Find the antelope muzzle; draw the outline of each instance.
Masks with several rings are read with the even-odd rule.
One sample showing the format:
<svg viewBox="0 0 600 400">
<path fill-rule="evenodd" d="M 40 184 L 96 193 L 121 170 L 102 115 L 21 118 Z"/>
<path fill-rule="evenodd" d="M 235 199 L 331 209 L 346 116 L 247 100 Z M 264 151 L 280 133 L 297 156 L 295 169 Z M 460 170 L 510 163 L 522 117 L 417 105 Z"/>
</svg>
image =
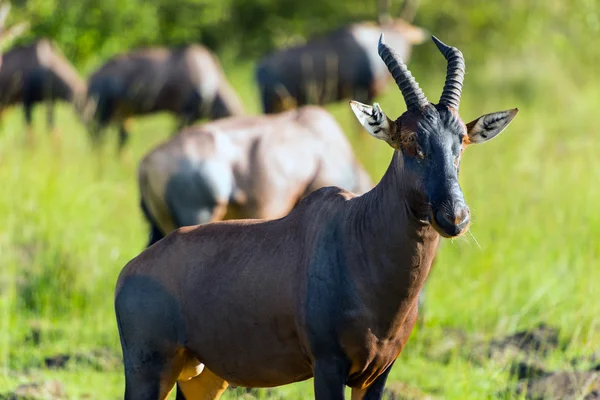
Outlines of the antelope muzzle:
<svg viewBox="0 0 600 400">
<path fill-rule="evenodd" d="M 447 201 L 438 206 L 431 205 L 429 213 L 429 221 L 437 232 L 444 237 L 448 238 L 460 236 L 468 230 L 470 223 L 470 211 L 464 201 Z"/>
</svg>

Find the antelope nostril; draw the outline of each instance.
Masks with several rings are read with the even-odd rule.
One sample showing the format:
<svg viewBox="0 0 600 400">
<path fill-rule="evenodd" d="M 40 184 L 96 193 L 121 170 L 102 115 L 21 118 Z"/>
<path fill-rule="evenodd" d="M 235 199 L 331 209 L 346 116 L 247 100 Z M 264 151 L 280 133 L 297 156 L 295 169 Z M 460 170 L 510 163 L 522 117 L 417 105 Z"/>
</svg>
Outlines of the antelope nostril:
<svg viewBox="0 0 600 400">
<path fill-rule="evenodd" d="M 464 207 L 458 214 L 457 212 L 457 216 L 455 219 L 455 224 L 459 230 L 463 229 L 469 224 L 470 220 L 470 213 L 468 209 Z"/>
<path fill-rule="evenodd" d="M 444 212 L 443 210 L 437 210 L 435 214 L 435 218 L 437 223 L 441 227 L 449 234 L 453 235 L 457 235 L 461 233 L 468 225 L 470 221 L 470 212 L 467 207 L 463 207 L 451 213 Z"/>
</svg>

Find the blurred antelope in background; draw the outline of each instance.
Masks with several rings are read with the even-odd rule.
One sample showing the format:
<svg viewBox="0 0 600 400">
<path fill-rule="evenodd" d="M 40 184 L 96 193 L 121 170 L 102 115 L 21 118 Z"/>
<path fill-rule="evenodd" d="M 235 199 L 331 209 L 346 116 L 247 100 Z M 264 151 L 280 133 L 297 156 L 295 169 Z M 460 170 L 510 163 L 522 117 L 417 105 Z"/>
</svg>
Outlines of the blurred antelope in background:
<svg viewBox="0 0 600 400">
<path fill-rule="evenodd" d="M 23 34 L 29 27 L 29 22 L 22 22 L 14 25 L 8 28 L 5 27 L 6 21 L 10 12 L 11 7 L 10 2 L 0 1 L 0 45 L 2 48 Z M 2 51 L 0 51 L 0 68 L 2 64 Z"/>
<path fill-rule="evenodd" d="M 384 43 L 382 36 L 377 50 L 402 93 L 408 110 L 392 121 L 379 106 L 352 102 L 352 110 L 369 134 L 389 144 L 395 150 L 386 173 L 374 189 L 360 196 L 338 187 L 325 187 L 308 195 L 286 216 L 280 219 L 231 221 L 181 228 L 141 253 L 124 267 L 116 285 L 115 308 L 123 352 L 126 383 L 125 400 L 165 400 L 176 383 L 178 387 L 178 399 L 218 399 L 229 385 L 252 387 L 273 387 L 314 377 L 315 400 L 345 399 L 345 386 L 352 387 L 352 399 L 381 400 L 388 375 L 408 339 L 418 315 L 417 296 L 428 275 L 440 237 L 455 237 L 468 231 L 471 215 L 458 181 L 461 156 L 467 147 L 490 140 L 504 130 L 516 115 L 517 109 L 490 113 L 465 124 L 458 114 L 465 68 L 462 52 L 433 38 L 448 64 L 446 81 L 438 104 L 430 103 L 398 54 Z"/>
<path fill-rule="evenodd" d="M 0 69 L 0 108 L 15 104 L 22 103 L 26 120 L 28 141 L 33 141 L 31 128 L 33 107 L 37 102 L 47 102 L 47 124 L 49 130 L 54 131 L 54 104 L 56 100 L 62 100 L 72 103 L 78 113 L 82 112 L 82 108 L 85 97 L 86 89 L 85 83 L 73 66 L 64 56 L 58 47 L 48 39 L 40 38 L 29 44 L 15 47 L 4 55 L 2 67 Z"/>
<path fill-rule="evenodd" d="M 273 52 L 260 60 L 257 66 L 255 76 L 260 90 L 264 113 L 274 113 L 297 105 L 312 104 L 324 104 L 352 98 L 369 103 L 386 87 L 390 79 L 384 64 L 379 59 L 376 48 L 379 35 L 384 32 L 389 43 L 395 47 L 404 60 L 409 60 L 412 46 L 422 43 L 426 38 L 426 31 L 409 23 L 414 16 L 417 4 L 415 0 L 405 0 L 400 19 L 391 19 L 389 12 L 389 0 L 378 0 L 378 23 L 368 22 L 354 23 L 317 38 L 313 38 L 305 44 Z"/>
<path fill-rule="evenodd" d="M 138 50 L 112 58 L 90 76 L 88 88 L 87 118 L 91 123 L 91 133 L 94 144 L 100 140 L 101 131 L 112 121 L 119 126 L 119 151 L 123 147 L 129 136 L 124 124 L 128 117 L 165 111 L 173 114 L 179 118 L 179 129 L 201 118 L 215 119 L 244 114 L 244 109 L 240 99 L 228 82 L 216 55 L 202 46 L 194 44 L 178 48 L 151 48 Z"/>
<path fill-rule="evenodd" d="M 218 221 L 224 219 L 263 218 L 278 218 L 287 214 L 304 196 L 321 187 L 335 185 L 363 194 L 374 186 L 371 179 L 355 157 L 351 147 L 337 121 L 325 110 L 316 106 L 305 106 L 298 109 L 273 115 L 234 117 L 187 128 L 181 133 L 152 151 L 141 161 L 138 174 L 142 209 L 151 227 L 150 245 L 178 227 Z"/>
</svg>

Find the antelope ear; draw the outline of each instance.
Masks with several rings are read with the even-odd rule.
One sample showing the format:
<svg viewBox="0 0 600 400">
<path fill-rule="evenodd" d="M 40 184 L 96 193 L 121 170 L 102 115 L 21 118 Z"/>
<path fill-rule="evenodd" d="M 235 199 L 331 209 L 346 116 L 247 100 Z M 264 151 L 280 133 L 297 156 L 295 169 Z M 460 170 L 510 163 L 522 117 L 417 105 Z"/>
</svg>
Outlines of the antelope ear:
<svg viewBox="0 0 600 400">
<path fill-rule="evenodd" d="M 0 35 L 0 42 L 3 46 L 10 43 L 20 36 L 29 29 L 29 24 L 26 22 L 22 22 L 4 30 Z"/>
<path fill-rule="evenodd" d="M 418 45 L 423 43 L 429 39 L 431 35 L 428 31 L 420 27 L 408 24 L 408 27 L 403 31 L 404 35 L 412 45 Z"/>
<path fill-rule="evenodd" d="M 514 118 L 518 112 L 517 108 L 509 110 L 497 112 L 484 115 L 474 120 L 467 124 L 467 132 L 470 143 L 482 143 L 495 137 L 503 131 L 510 123 Z"/>
<path fill-rule="evenodd" d="M 8 42 L 12 41 L 25 32 L 29 27 L 29 23 L 25 22 L 20 23 L 9 28 L 4 27 L 5 22 L 10 12 L 11 6 L 12 5 L 8 2 L 5 3 L 0 6 L 0 44 L 5 46 Z"/>
<path fill-rule="evenodd" d="M 378 103 L 375 103 L 371 106 L 355 101 L 350 101 L 350 105 L 356 117 L 370 135 L 386 142 L 392 146 L 393 145 L 392 136 L 392 126 L 393 122 L 389 119 L 381 109 Z"/>
</svg>

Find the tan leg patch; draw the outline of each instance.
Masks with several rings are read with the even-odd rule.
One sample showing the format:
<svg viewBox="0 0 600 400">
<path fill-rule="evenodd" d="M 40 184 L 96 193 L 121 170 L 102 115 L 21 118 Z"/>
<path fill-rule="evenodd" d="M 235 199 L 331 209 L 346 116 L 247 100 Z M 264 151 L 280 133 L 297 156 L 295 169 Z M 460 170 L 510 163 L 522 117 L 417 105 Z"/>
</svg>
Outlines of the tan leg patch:
<svg viewBox="0 0 600 400">
<path fill-rule="evenodd" d="M 354 388 L 351 391 L 351 400 L 362 400 L 365 394 L 366 394 L 367 388 L 362 389 L 358 389 Z"/>
<path fill-rule="evenodd" d="M 185 381 L 189 380 L 198 376 L 202 373 L 204 369 L 204 365 L 196 358 L 185 353 L 185 361 L 183 362 L 183 366 L 179 375 L 178 380 L 181 381 Z"/>
<path fill-rule="evenodd" d="M 196 377 L 189 380 L 181 381 L 178 382 L 181 390 L 187 399 L 194 400 L 218 400 L 227 388 L 228 384 L 225 380 L 217 376 L 205 367 L 201 374 Z"/>
<path fill-rule="evenodd" d="M 170 362 L 169 362 L 161 375 L 160 384 L 160 393 L 159 400 L 167 400 L 174 387 L 180 372 L 184 366 L 186 361 L 185 354 L 183 349 L 177 351 L 177 352 Z"/>
<path fill-rule="evenodd" d="M 25 143 L 28 148 L 33 148 L 35 144 L 34 141 L 34 134 L 33 129 L 31 126 L 27 126 L 29 127 L 26 127 L 26 138 Z"/>
</svg>

